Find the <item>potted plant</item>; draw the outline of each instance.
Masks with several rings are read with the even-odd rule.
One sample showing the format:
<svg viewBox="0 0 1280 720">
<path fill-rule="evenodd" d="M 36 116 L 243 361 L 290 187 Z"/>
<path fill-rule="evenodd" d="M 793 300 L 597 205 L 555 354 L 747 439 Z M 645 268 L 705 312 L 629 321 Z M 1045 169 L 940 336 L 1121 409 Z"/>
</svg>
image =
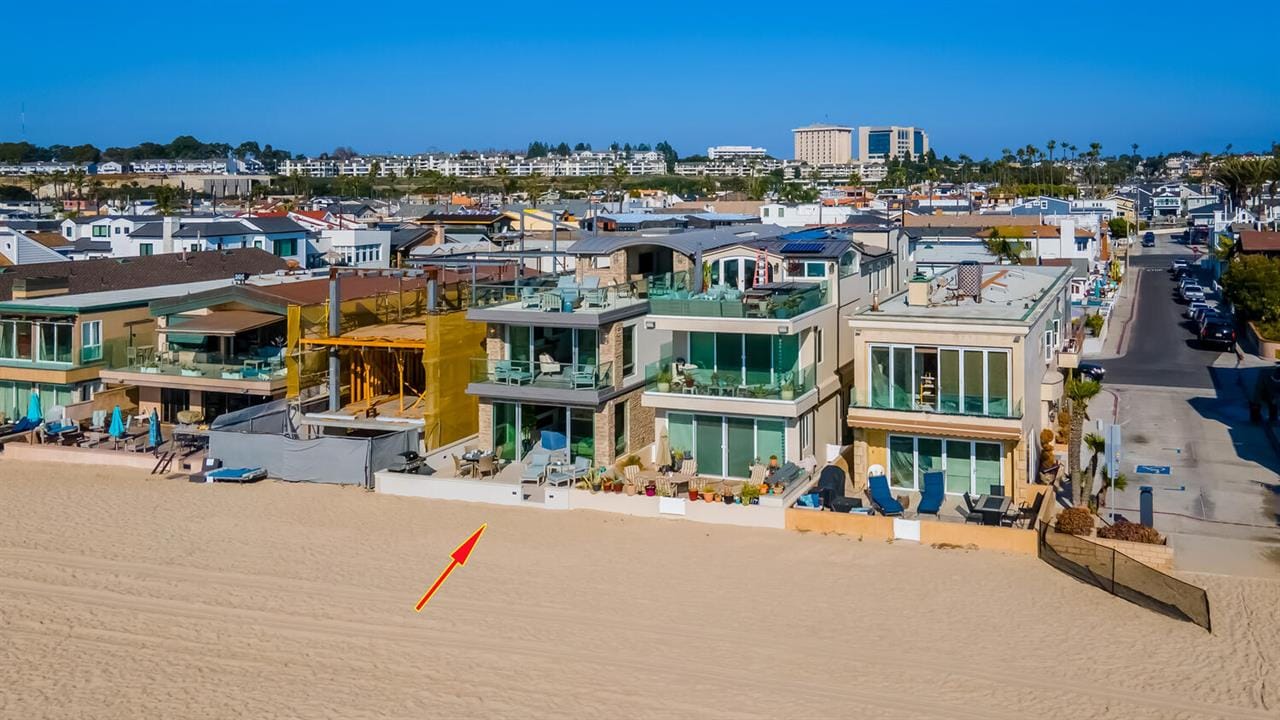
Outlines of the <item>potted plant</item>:
<svg viewBox="0 0 1280 720">
<path fill-rule="evenodd" d="M 710 503 L 715 501 L 716 492 L 713 484 L 704 484 L 701 488 L 701 495 L 704 502 Z"/>
<path fill-rule="evenodd" d="M 747 482 L 742 487 L 740 491 L 740 497 L 743 505 L 754 505 L 759 503 L 760 490 L 760 486 L 753 483 Z"/>
<path fill-rule="evenodd" d="M 182 376 L 193 377 L 198 377 L 204 375 L 203 371 L 198 368 L 193 364 L 189 363 L 185 363 L 180 366 L 180 373 Z"/>
<path fill-rule="evenodd" d="M 654 497 L 657 493 L 657 489 L 656 484 L 651 480 L 644 488 L 645 495 L 649 497 Z"/>
<path fill-rule="evenodd" d="M 727 483 L 722 485 L 722 499 L 726 505 L 732 505 L 736 499 L 732 489 Z"/>
<path fill-rule="evenodd" d="M 795 387 L 793 383 L 793 377 L 792 373 L 784 373 L 780 390 L 780 396 L 782 400 L 793 400 L 795 396 Z"/>
<path fill-rule="evenodd" d="M 672 377 L 671 373 L 668 369 L 664 368 L 658 371 L 656 375 L 656 383 L 657 391 L 664 393 L 670 392 L 670 385 Z"/>
<path fill-rule="evenodd" d="M 694 485 L 690 483 L 688 490 L 689 501 L 696 501 L 700 498 L 701 494 L 699 488 Z"/>
<path fill-rule="evenodd" d="M 160 372 L 158 364 L 156 361 L 152 360 L 147 362 L 140 367 L 141 372 L 151 374 L 157 374 Z"/>
</svg>

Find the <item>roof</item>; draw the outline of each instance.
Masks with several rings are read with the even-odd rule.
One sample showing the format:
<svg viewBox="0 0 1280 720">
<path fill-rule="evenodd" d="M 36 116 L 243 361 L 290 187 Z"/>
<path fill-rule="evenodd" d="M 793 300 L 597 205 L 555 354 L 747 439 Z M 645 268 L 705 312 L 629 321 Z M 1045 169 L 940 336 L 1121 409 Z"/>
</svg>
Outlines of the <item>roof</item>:
<svg viewBox="0 0 1280 720">
<path fill-rule="evenodd" d="M 252 279 L 246 284 L 220 286 L 196 295 L 172 301 L 152 303 L 152 315 L 166 315 L 233 302 L 263 311 L 280 315 L 285 313 L 289 305 L 320 305 L 328 300 L 329 282 L 327 277 L 299 280 L 293 279 L 269 282 Z M 419 278 L 398 280 L 394 277 L 361 275 L 342 277 L 339 284 L 342 302 L 403 289 L 411 289 L 425 285 L 425 279 Z"/>
<path fill-rule="evenodd" d="M 45 231 L 29 232 L 24 233 L 27 237 L 40 244 L 48 248 L 55 249 L 67 247 L 73 244 L 70 240 L 60 233 Z"/>
<path fill-rule="evenodd" d="M 785 234 L 788 229 L 778 225 L 758 225 L 731 226 L 666 234 L 620 233 L 585 237 L 576 241 L 568 252 L 575 255 L 606 255 L 625 248 L 649 245 L 664 247 L 691 257 L 698 251 L 704 251 L 735 244 L 748 243 L 760 240 L 771 240 Z"/>
<path fill-rule="evenodd" d="M 969 297 L 955 298 L 951 290 L 957 286 L 958 265 L 934 276 L 931 280 L 930 302 L 926 305 L 911 305 L 907 302 L 909 290 L 905 290 L 881 302 L 877 311 L 869 307 L 854 313 L 851 323 L 883 321 L 898 322 L 909 320 L 947 324 L 963 323 L 1028 325 L 1047 305 L 1049 298 L 1054 297 L 1075 273 L 1070 267 L 980 265 L 982 272 L 981 303 Z"/>
<path fill-rule="evenodd" d="M 1280 232 L 1270 231 L 1247 230 L 1239 232 L 1240 251 L 1245 252 L 1280 252 Z"/>
<path fill-rule="evenodd" d="M 409 228 L 399 228 L 391 230 L 390 243 L 390 248 L 394 251 L 407 246 L 415 244 L 431 236 L 433 231 L 428 228 L 420 227 L 413 227 Z"/>
<path fill-rule="evenodd" d="M 177 238 L 195 238 L 228 236 L 252 234 L 257 231 L 239 221 L 215 221 L 191 224 L 184 226 L 174 232 L 173 236 Z"/>
<path fill-rule="evenodd" d="M 284 320 L 285 316 L 281 314 L 243 310 L 224 310 L 196 316 L 175 316 L 167 327 L 177 333 L 211 336 L 233 336 L 242 332 L 266 326 Z"/>
<path fill-rule="evenodd" d="M 86 293 L 70 294 L 0 302 L 0 312 L 55 312 L 69 313 L 146 305 L 155 300 L 182 296 L 209 290 L 232 282 L 230 277 L 200 282 L 149 286 L 120 290 L 110 290 Z"/>
<path fill-rule="evenodd" d="M 296 233 L 307 232 L 304 227 L 292 219 L 287 217 L 252 217 L 245 218 L 241 221 L 252 225 L 265 233 L 271 234 L 278 233 Z"/>
<path fill-rule="evenodd" d="M 166 254 L 126 258 L 107 258 L 60 262 L 40 263 L 17 266 L 0 271 L 0 300 L 11 300 L 13 283 L 17 278 L 67 278 L 68 293 L 84 293 L 110 289 L 119 290 L 156 286 L 170 283 L 195 282 L 232 277 L 237 273 L 264 274 L 287 268 L 286 260 L 254 247 L 229 250 Z"/>
<path fill-rule="evenodd" d="M 989 227 L 995 224 L 1008 226 L 1017 225 L 1038 225 L 1042 222 L 1039 217 L 1035 215 L 1016 216 L 1003 214 L 995 217 L 987 214 L 971 214 L 939 215 L 904 215 L 903 222 L 904 227 Z"/>
</svg>

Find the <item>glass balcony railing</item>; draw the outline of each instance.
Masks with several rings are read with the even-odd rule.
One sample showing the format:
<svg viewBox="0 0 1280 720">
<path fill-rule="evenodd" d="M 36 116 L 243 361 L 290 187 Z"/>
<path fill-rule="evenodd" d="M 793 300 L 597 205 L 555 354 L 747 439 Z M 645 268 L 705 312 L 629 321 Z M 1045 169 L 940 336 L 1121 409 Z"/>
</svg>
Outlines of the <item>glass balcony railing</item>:
<svg viewBox="0 0 1280 720">
<path fill-rule="evenodd" d="M 471 363 L 471 382 L 521 386 L 528 386 L 575 390 L 610 388 L 613 383 L 611 362 L 600 364 L 576 364 L 553 361 L 533 361 L 473 359 Z"/>
<path fill-rule="evenodd" d="M 220 356 L 215 355 L 197 360 L 182 360 L 156 359 L 120 368 L 123 372 L 172 376 L 197 377 L 226 380 L 238 380 L 258 382 L 285 379 L 287 372 L 280 357 L 265 358 L 254 355 Z"/>
<path fill-rule="evenodd" d="M 917 399 L 907 398 L 893 398 L 873 399 L 872 402 L 859 401 L 856 390 L 850 390 L 849 408 L 920 413 L 954 416 L 981 417 L 1000 419 L 1022 419 L 1022 402 L 1006 399 L 969 397 L 928 401 L 922 402 Z"/>
<path fill-rule="evenodd" d="M 587 277 L 579 280 L 573 275 L 549 276 L 522 279 L 518 286 L 513 283 L 493 284 L 477 284 L 470 291 L 469 306 L 473 308 L 493 308 L 503 306 L 504 310 L 563 313 L 580 312 L 597 312 L 644 303 L 656 294 L 672 292 L 675 287 L 687 287 L 686 275 L 682 273 L 639 276 L 625 282 L 601 284 L 598 277 Z"/>
<path fill-rule="evenodd" d="M 687 365 L 679 366 L 671 358 L 645 365 L 646 391 L 687 395 L 791 401 L 814 389 L 815 370 L 811 367 L 793 371 L 771 370 L 723 371 Z"/>
<path fill-rule="evenodd" d="M 795 281 L 758 286 L 742 292 L 735 287 L 715 286 L 701 293 L 692 293 L 682 290 L 673 290 L 650 296 L 650 313 L 658 315 L 740 318 L 790 319 L 818 308 L 826 302 L 826 284 Z"/>
</svg>

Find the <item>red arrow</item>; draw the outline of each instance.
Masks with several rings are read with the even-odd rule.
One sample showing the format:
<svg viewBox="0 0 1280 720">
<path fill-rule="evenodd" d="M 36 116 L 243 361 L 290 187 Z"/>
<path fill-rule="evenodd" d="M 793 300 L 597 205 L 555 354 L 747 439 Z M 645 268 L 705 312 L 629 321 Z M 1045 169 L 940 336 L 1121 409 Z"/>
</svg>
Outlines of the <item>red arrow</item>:
<svg viewBox="0 0 1280 720">
<path fill-rule="evenodd" d="M 451 562 L 444 570 L 416 604 L 414 612 L 420 612 L 432 596 L 448 577 L 455 567 L 465 564 L 483 532 L 484 532 L 488 524 L 482 524 L 474 533 L 451 553 Z"/>
</svg>

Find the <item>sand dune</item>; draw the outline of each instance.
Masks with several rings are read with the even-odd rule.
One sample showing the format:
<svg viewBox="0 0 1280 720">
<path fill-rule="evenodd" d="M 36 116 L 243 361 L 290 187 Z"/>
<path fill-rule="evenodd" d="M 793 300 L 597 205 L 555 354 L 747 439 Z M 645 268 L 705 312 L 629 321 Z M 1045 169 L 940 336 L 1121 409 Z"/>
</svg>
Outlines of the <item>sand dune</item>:
<svg viewBox="0 0 1280 720">
<path fill-rule="evenodd" d="M 1211 576 L 1189 578 L 1210 589 L 1215 633 L 1164 618 L 1086 587 L 1030 558 L 616 516 L 586 512 L 556 513 L 378 496 L 353 489 L 268 483 L 245 487 L 195 485 L 124 470 L 0 462 L 0 718 L 830 717 L 895 718 L 1280 718 L 1280 582 Z M 484 521 L 490 526 L 467 566 L 458 570 L 421 615 L 411 608 L 457 544 Z"/>
</svg>

